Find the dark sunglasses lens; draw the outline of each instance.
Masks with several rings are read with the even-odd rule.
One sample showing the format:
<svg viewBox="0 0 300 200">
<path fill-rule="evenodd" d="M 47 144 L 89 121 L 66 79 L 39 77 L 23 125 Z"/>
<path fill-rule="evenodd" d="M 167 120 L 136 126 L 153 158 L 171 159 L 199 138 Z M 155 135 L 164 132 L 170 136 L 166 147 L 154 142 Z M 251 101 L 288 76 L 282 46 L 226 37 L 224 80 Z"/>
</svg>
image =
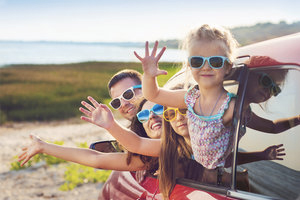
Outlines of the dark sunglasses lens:
<svg viewBox="0 0 300 200">
<path fill-rule="evenodd" d="M 120 99 L 116 99 L 112 100 L 110 104 L 114 109 L 118 109 L 121 105 L 121 103 Z"/>
<path fill-rule="evenodd" d="M 155 105 L 154 105 L 152 109 L 155 114 L 158 115 L 162 115 L 163 113 L 163 106 L 158 104 L 157 104 Z"/>
<path fill-rule="evenodd" d="M 275 86 L 271 87 L 271 94 L 275 96 L 277 96 L 281 91 L 280 87 L 277 85 L 273 85 Z"/>
<path fill-rule="evenodd" d="M 180 114 L 185 115 L 186 115 L 187 109 L 179 109 Z"/>
<path fill-rule="evenodd" d="M 215 68 L 222 68 L 224 63 L 222 58 L 220 57 L 216 57 L 218 56 L 214 57 L 211 57 L 209 60 L 210 65 Z"/>
<path fill-rule="evenodd" d="M 126 100 L 129 100 L 133 98 L 134 94 L 132 89 L 130 89 L 126 90 L 123 94 L 123 98 Z"/>
<path fill-rule="evenodd" d="M 150 110 L 144 110 L 140 111 L 137 115 L 138 120 L 142 123 L 144 123 L 148 121 L 150 112 L 148 111 Z"/>
<path fill-rule="evenodd" d="M 195 68 L 199 68 L 202 67 L 203 63 L 204 63 L 204 59 L 200 57 L 194 57 L 190 59 L 190 63 L 191 67 Z"/>
<path fill-rule="evenodd" d="M 270 87 L 271 86 L 273 82 L 269 76 L 267 75 L 262 75 L 261 79 L 260 80 L 261 85 L 264 87 Z"/>
<path fill-rule="evenodd" d="M 174 109 L 168 109 L 170 110 L 166 110 L 163 114 L 165 119 L 169 121 L 175 118 L 176 112 Z"/>
</svg>

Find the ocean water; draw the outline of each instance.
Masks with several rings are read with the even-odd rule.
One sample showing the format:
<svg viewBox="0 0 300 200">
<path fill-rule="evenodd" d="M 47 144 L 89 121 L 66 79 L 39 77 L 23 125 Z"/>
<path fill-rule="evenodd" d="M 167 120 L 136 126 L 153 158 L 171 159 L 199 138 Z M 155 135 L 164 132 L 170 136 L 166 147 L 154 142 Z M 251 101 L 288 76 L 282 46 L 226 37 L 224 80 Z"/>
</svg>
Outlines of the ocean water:
<svg viewBox="0 0 300 200">
<path fill-rule="evenodd" d="M 134 62 L 140 62 L 134 55 L 133 52 L 135 51 L 143 56 L 145 51 L 143 44 L 139 43 L 130 44 L 122 43 L 82 43 L 60 42 L 16 42 L 0 41 L 0 67 L 12 64 L 54 64 L 73 63 L 91 61 L 111 61 Z M 182 62 L 185 57 L 185 53 L 183 51 L 176 49 L 167 49 L 161 59 L 161 61 L 172 62 Z"/>
</svg>

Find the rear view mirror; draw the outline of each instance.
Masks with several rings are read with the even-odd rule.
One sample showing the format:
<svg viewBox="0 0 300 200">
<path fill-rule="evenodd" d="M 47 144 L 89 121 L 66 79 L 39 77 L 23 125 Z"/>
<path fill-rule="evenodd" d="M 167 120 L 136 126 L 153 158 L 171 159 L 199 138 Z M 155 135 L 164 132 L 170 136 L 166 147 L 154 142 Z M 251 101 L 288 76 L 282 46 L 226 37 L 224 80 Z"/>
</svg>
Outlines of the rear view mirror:
<svg viewBox="0 0 300 200">
<path fill-rule="evenodd" d="M 93 143 L 90 145 L 90 149 L 93 149 L 97 151 L 105 153 L 118 152 L 123 152 L 123 151 L 116 140 L 113 140 L 109 141 L 101 141 Z"/>
</svg>

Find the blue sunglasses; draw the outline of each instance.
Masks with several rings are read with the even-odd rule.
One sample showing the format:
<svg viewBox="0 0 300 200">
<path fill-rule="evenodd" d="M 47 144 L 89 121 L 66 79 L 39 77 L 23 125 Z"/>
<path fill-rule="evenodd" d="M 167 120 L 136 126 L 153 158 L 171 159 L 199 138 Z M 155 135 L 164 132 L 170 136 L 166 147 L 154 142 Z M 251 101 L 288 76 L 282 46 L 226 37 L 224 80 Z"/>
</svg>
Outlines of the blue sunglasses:
<svg viewBox="0 0 300 200">
<path fill-rule="evenodd" d="M 221 56 L 212 56 L 208 57 L 196 56 L 190 56 L 188 59 L 189 65 L 193 68 L 199 68 L 199 69 L 203 67 L 205 63 L 205 61 L 207 61 L 210 67 L 214 69 L 219 69 L 223 67 L 226 60 L 229 64 L 230 62 L 230 61 L 227 57 Z"/>
<path fill-rule="evenodd" d="M 152 112 L 156 115 L 162 115 L 164 110 L 164 107 L 162 105 L 156 104 L 150 109 L 146 109 L 141 111 L 137 113 L 137 117 L 139 121 L 139 122 L 144 123 L 148 121 L 150 116 L 151 111 Z"/>
</svg>

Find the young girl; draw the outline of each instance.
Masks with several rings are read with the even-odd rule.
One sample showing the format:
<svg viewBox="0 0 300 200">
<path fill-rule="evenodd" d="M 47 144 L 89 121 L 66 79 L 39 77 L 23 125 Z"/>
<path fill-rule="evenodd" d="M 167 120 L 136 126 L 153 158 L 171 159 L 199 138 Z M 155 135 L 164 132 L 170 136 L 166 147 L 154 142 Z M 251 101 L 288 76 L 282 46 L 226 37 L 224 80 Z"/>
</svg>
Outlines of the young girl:
<svg viewBox="0 0 300 200">
<path fill-rule="evenodd" d="M 227 92 L 223 86 L 224 77 L 231 71 L 234 53 L 237 43 L 228 31 L 223 29 L 210 27 L 209 25 L 203 25 L 198 29 L 190 33 L 186 41 L 185 46 L 189 53 L 188 65 L 191 70 L 192 76 L 198 85 L 186 91 L 172 91 L 160 88 L 157 86 L 156 76 L 167 73 L 158 69 L 158 62 L 166 48 L 163 48 L 156 57 L 158 43 L 157 41 L 150 56 L 147 41 L 144 59 L 134 52 L 136 56 L 142 63 L 144 72 L 142 85 L 143 95 L 149 100 L 167 106 L 182 108 L 187 108 L 188 124 L 194 159 L 208 169 L 212 169 L 224 166 L 226 158 L 230 153 L 232 144 L 231 139 L 230 126 L 233 113 L 235 99 L 233 94 Z"/>
<path fill-rule="evenodd" d="M 237 43 L 228 30 L 212 27 L 208 25 L 204 25 L 189 34 L 184 44 L 189 55 L 188 59 L 187 70 L 191 70 L 191 74 L 198 84 L 187 91 L 171 91 L 158 87 L 156 76 L 168 73 L 158 68 L 158 62 L 165 50 L 165 46 L 156 57 L 158 42 L 155 43 L 152 53 L 149 53 L 148 42 L 146 42 L 145 57 L 141 57 L 135 52 L 136 57 L 142 62 L 144 72 L 142 84 L 143 95 L 149 100 L 165 106 L 188 109 L 187 114 L 189 121 L 188 125 L 194 159 L 208 169 L 214 169 L 225 166 L 225 162 L 232 149 L 232 135 L 230 131 L 235 101 L 235 95 L 226 91 L 223 86 L 224 77 L 230 73 Z M 253 113 L 251 121 L 248 125 L 254 124 L 253 128 L 269 133 L 278 133 L 300 124 L 299 116 L 293 117 L 289 119 L 283 119 L 275 121 L 264 119 L 264 123 L 262 123 L 262 118 L 255 118 Z M 260 127 L 254 127 L 259 123 Z M 293 126 L 289 125 L 291 120 Z"/>
</svg>

